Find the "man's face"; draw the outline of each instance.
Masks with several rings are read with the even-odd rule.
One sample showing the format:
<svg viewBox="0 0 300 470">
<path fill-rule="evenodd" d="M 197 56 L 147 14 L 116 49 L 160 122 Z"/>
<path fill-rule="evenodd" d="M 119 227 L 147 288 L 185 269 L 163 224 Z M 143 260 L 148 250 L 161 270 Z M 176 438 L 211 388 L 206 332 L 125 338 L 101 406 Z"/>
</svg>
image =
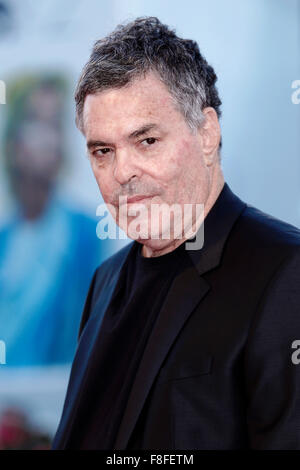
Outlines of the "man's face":
<svg viewBox="0 0 300 470">
<path fill-rule="evenodd" d="M 205 203 L 209 194 L 209 170 L 205 164 L 202 148 L 202 139 L 201 132 L 192 133 L 183 116 L 176 108 L 167 87 L 151 72 L 144 78 L 140 78 L 123 88 L 106 90 L 97 94 L 91 94 L 86 97 L 83 113 L 83 123 L 92 169 L 105 203 L 115 206 L 118 223 L 119 207 L 119 196 L 128 196 L 128 208 L 132 205 L 129 200 L 134 196 L 148 196 L 138 201 L 150 209 L 150 204 L 180 204 L 181 208 L 185 204 Z M 159 242 L 147 239 L 139 241 L 150 246 Z"/>
<path fill-rule="evenodd" d="M 21 122 L 17 137 L 14 142 L 14 154 L 9 161 L 10 176 L 13 190 L 22 210 L 24 217 L 28 219 L 35 219 L 41 216 L 46 208 L 57 178 L 61 161 L 61 136 L 58 130 L 49 123 L 38 120 L 29 120 Z"/>
</svg>

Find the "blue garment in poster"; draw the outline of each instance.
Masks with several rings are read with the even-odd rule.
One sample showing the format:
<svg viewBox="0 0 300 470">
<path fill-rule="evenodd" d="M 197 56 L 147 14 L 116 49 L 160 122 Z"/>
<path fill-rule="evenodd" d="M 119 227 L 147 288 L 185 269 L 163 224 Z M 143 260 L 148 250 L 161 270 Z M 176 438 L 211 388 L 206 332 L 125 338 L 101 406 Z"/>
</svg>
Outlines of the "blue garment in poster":
<svg viewBox="0 0 300 470">
<path fill-rule="evenodd" d="M 96 220 L 86 215 L 77 212 L 56 200 L 52 200 L 42 217 L 32 222 L 24 220 L 21 216 L 17 216 L 5 227 L 0 232 L 0 339 L 6 342 L 6 366 L 31 366 L 70 363 L 75 353 L 79 323 L 88 288 L 95 268 L 108 256 L 109 241 L 96 238 Z"/>
</svg>

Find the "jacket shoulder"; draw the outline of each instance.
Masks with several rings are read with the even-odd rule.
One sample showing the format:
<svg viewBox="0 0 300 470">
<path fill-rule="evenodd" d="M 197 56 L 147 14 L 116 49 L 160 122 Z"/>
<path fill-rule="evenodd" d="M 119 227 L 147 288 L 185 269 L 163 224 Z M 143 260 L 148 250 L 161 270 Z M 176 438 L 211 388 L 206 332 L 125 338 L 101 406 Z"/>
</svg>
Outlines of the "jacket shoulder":
<svg viewBox="0 0 300 470">
<path fill-rule="evenodd" d="M 94 275 L 93 298 L 97 298 L 98 294 L 101 289 L 105 289 L 106 285 L 110 283 L 111 279 L 124 263 L 134 243 L 135 242 L 131 242 L 119 250 L 108 258 L 102 263 L 99 266 L 96 270 Z"/>
<path fill-rule="evenodd" d="M 131 249 L 134 242 L 131 242 L 106 259 L 103 263 L 100 264 L 96 271 L 99 276 L 104 275 L 106 276 L 110 273 L 114 273 L 115 269 L 119 268 L 120 266 L 125 260 Z"/>
<path fill-rule="evenodd" d="M 110 282 L 113 276 L 122 266 L 134 242 L 132 242 L 127 245 L 112 255 L 108 258 L 95 270 L 89 289 L 86 299 L 80 323 L 78 335 L 78 341 L 83 329 L 89 318 L 91 312 L 97 300 L 99 294 L 102 289 L 105 289 Z"/>
<path fill-rule="evenodd" d="M 240 282 L 243 276 L 247 282 L 251 279 L 263 288 L 276 271 L 284 264 L 290 260 L 299 260 L 300 250 L 300 231 L 297 227 L 270 215 L 248 204 L 247 204 L 237 219 L 230 233 L 225 246 L 223 256 L 223 263 L 225 267 L 236 272 Z"/>
<path fill-rule="evenodd" d="M 244 234 L 247 239 L 247 244 L 254 244 L 257 248 L 265 251 L 272 250 L 278 250 L 283 253 L 289 254 L 300 249 L 300 232 L 299 228 L 280 219 L 266 213 L 251 205 L 247 204 L 246 207 L 240 216 L 237 223 L 236 229 L 240 235 Z"/>
</svg>

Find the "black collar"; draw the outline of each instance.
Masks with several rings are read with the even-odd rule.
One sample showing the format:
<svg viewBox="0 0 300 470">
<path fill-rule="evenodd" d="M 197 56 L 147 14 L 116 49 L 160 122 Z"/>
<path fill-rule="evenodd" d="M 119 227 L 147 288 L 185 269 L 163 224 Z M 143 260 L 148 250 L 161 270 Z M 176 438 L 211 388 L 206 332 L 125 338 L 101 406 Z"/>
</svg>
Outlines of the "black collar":
<svg viewBox="0 0 300 470">
<path fill-rule="evenodd" d="M 195 266 L 200 274 L 202 274 L 210 269 L 212 269 L 219 264 L 225 243 L 234 224 L 237 219 L 246 206 L 246 204 L 233 193 L 226 182 L 213 206 L 205 218 L 202 225 L 199 229 L 204 231 L 204 242 L 202 248 L 195 250 L 187 250 Z"/>
</svg>

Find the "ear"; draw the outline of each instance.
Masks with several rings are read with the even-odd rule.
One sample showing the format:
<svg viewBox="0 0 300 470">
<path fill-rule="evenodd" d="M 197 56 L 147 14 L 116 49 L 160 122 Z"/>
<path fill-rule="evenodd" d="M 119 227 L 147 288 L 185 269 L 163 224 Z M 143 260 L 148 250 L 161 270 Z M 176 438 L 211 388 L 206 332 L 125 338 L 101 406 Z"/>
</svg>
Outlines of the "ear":
<svg viewBox="0 0 300 470">
<path fill-rule="evenodd" d="M 204 160 L 207 166 L 211 166 L 214 162 L 218 152 L 221 136 L 220 126 L 217 114 L 214 108 L 210 107 L 207 107 L 202 110 L 204 117 L 204 121 L 199 129 L 199 133 L 201 137 L 202 148 Z"/>
</svg>

